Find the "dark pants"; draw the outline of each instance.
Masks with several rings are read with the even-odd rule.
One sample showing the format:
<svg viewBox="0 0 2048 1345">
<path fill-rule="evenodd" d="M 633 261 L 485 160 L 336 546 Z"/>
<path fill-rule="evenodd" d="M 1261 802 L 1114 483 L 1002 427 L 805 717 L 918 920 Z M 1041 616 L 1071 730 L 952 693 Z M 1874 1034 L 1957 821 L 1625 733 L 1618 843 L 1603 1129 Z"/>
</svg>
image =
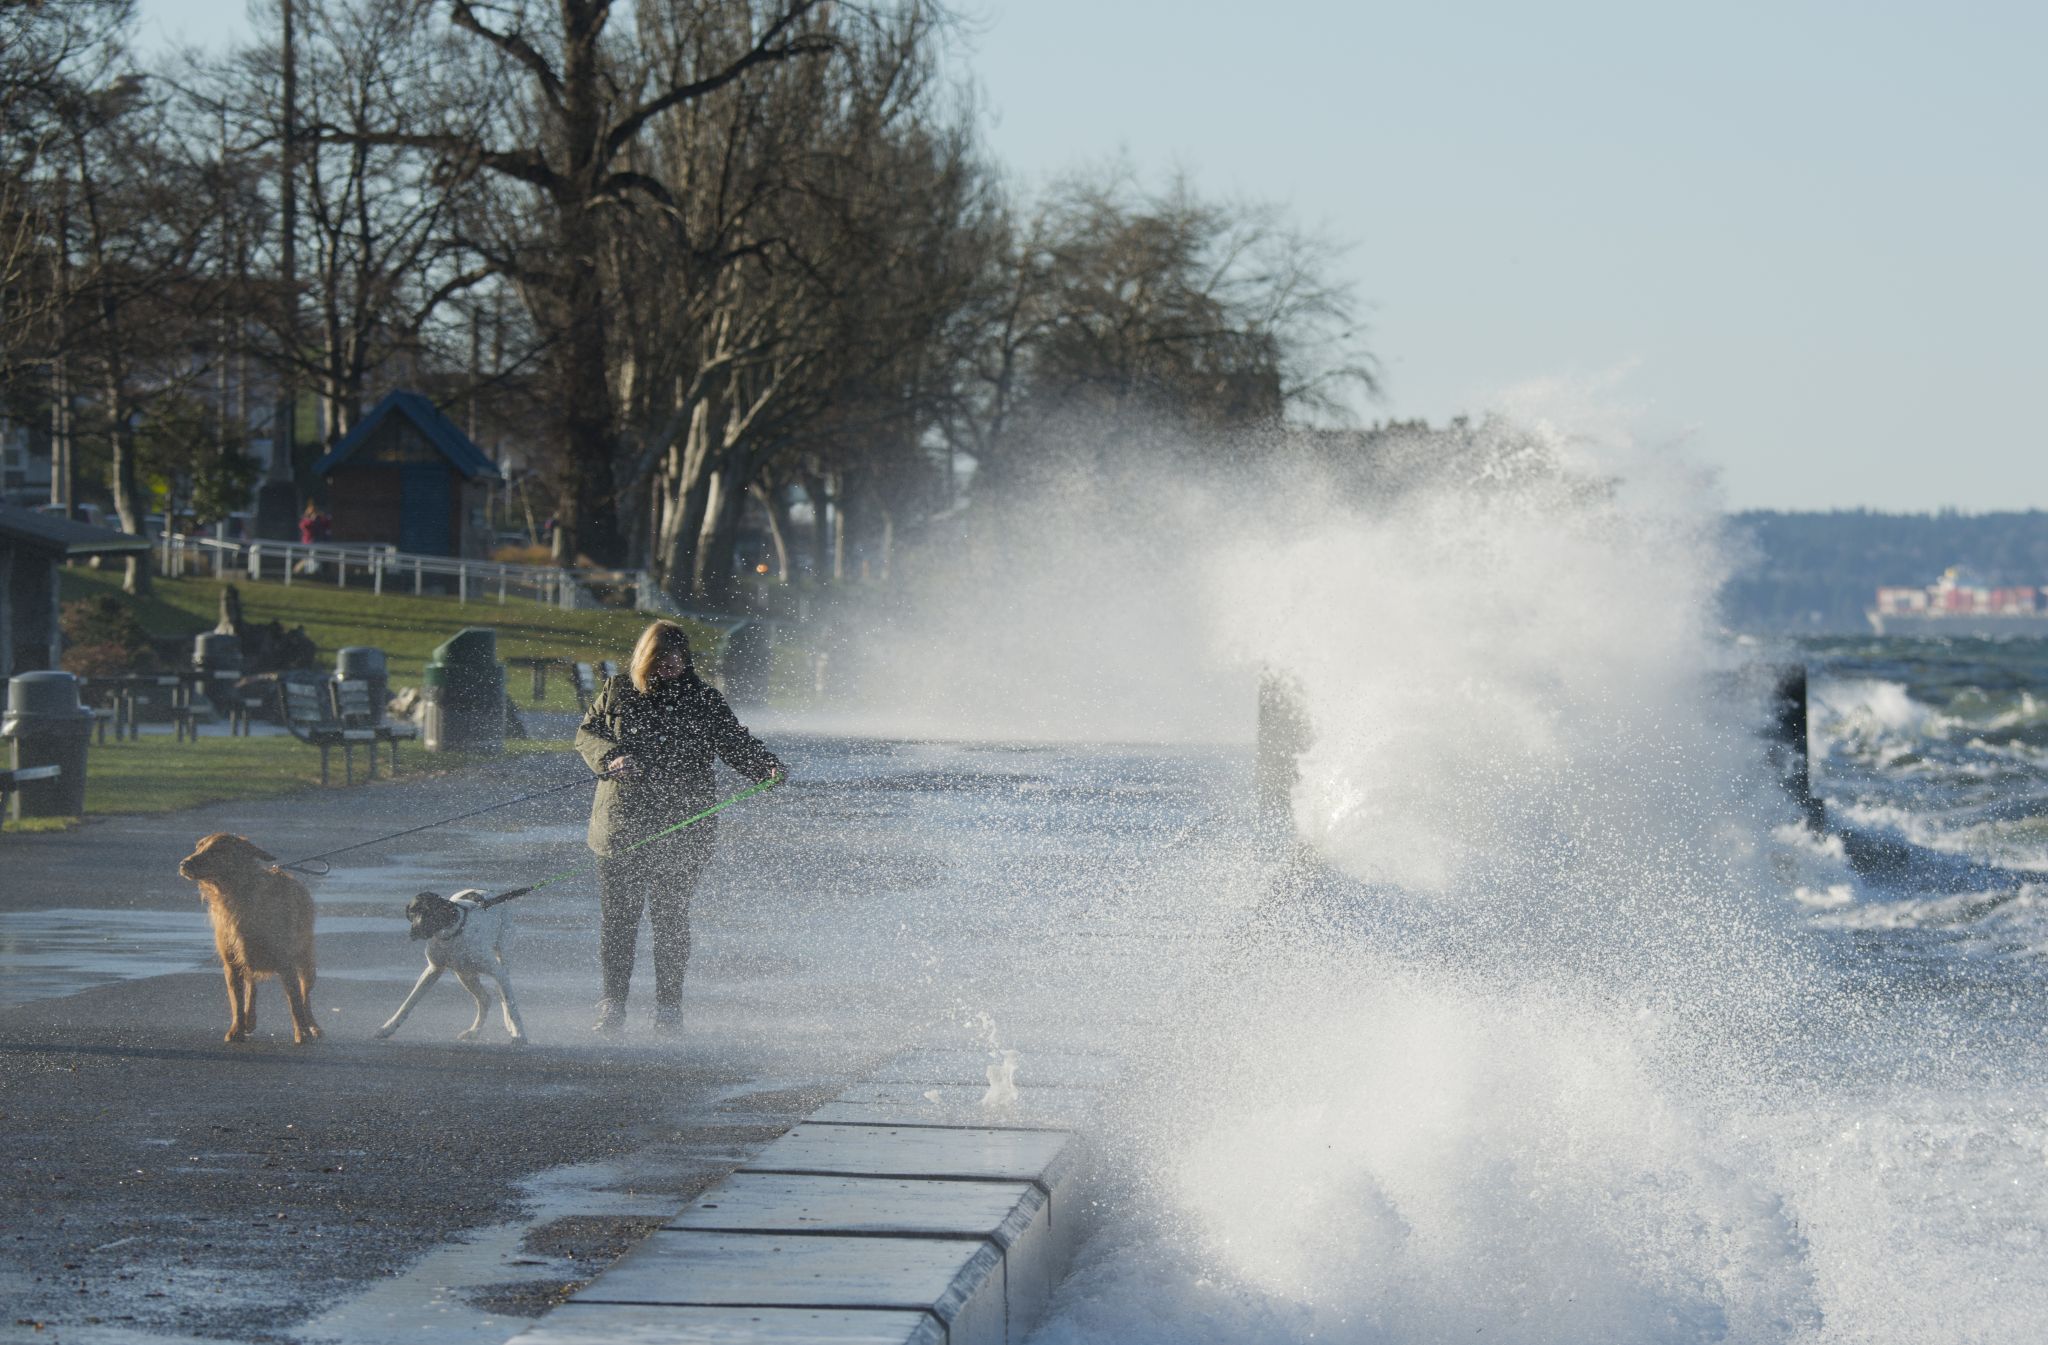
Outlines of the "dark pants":
<svg viewBox="0 0 2048 1345">
<path fill-rule="evenodd" d="M 701 870 L 710 857 L 715 837 L 715 820 L 709 819 L 681 833 L 622 855 L 600 859 L 601 911 L 600 952 L 604 998 L 624 1004 L 635 960 L 635 949 L 643 908 L 650 917 L 657 1006 L 674 1007 L 680 1004 L 684 971 L 691 950 L 688 911 Z"/>
</svg>

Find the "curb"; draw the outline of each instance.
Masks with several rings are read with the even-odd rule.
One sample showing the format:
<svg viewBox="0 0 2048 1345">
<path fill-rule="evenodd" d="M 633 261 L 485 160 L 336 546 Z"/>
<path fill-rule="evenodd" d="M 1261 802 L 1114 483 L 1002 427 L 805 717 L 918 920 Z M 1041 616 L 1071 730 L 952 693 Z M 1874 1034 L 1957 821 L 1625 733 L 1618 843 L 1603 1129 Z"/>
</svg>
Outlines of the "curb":
<svg viewBox="0 0 2048 1345">
<path fill-rule="evenodd" d="M 1040 1321 L 1079 1241 L 1081 1142 L 1067 1124 L 1093 1110 L 1089 1088 L 1018 1089 L 1018 1102 L 999 1111 L 979 1106 L 986 1086 L 964 1083 L 987 1058 L 975 1053 L 900 1056 L 869 1082 L 848 1089 L 704 1194 L 515 1341 L 517 1345 L 660 1345 L 665 1342 L 765 1342 L 777 1345 L 1018 1345 Z M 1080 1077 L 1106 1083 L 1110 1072 L 1074 1058 Z"/>
</svg>

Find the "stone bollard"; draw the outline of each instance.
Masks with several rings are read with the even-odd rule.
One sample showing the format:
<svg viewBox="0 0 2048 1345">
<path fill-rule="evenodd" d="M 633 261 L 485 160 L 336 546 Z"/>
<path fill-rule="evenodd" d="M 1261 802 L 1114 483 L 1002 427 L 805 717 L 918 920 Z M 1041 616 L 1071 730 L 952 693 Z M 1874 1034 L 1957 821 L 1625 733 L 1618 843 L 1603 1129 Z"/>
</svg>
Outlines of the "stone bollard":
<svg viewBox="0 0 2048 1345">
<path fill-rule="evenodd" d="M 1254 780 L 1257 815 L 1262 828 L 1291 826 L 1292 793 L 1299 779 L 1299 758 L 1312 742 L 1310 728 L 1299 685 L 1289 676 L 1269 670 L 1261 675 L 1258 702 L 1257 745 Z"/>
<path fill-rule="evenodd" d="M 1770 756 L 1785 789 L 1800 808 L 1809 828 L 1817 834 L 1827 831 L 1824 804 L 1811 792 L 1808 711 L 1808 672 L 1803 665 L 1785 665 L 1775 671 L 1769 732 L 1771 743 Z"/>
</svg>

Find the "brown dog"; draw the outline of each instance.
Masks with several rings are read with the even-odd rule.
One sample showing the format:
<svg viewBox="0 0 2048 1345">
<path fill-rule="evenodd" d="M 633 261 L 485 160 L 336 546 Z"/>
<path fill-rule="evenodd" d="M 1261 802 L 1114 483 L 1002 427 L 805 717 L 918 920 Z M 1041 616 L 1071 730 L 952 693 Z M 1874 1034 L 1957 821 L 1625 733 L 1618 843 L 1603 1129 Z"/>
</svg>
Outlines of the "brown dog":
<svg viewBox="0 0 2048 1345">
<path fill-rule="evenodd" d="M 256 981 L 275 974 L 283 985 L 293 1019 L 295 1043 L 303 1044 L 322 1035 L 309 1003 L 315 976 L 313 942 L 314 904 L 305 886 L 270 862 L 276 858 L 239 835 L 216 833 L 200 839 L 194 852 L 180 863 L 180 875 L 196 882 L 209 912 L 227 983 L 231 1019 L 226 1042 L 243 1042 L 255 1025 L 254 990 Z"/>
</svg>

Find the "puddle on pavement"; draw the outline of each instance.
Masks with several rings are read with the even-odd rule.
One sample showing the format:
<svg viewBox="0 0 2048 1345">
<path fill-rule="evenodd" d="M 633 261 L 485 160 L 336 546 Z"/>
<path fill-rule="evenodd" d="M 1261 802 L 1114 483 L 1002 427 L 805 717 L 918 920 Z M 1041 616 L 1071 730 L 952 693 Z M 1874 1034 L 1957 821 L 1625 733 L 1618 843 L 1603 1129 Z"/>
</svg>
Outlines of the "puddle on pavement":
<svg viewBox="0 0 2048 1345">
<path fill-rule="evenodd" d="M 287 1332 L 291 1338 L 312 1345 L 494 1345 L 535 1325 L 533 1311 L 558 1300 L 568 1286 L 587 1282 L 707 1187 L 750 1158 L 831 1089 L 813 1081 L 766 1079 L 710 1091 L 698 1104 L 673 1118 L 685 1139 L 651 1146 L 613 1160 L 568 1165 L 535 1173 L 519 1183 L 526 1207 L 518 1219 L 461 1232 L 396 1275 L 378 1281 Z M 611 1244 L 595 1260 L 560 1245 L 550 1232 L 587 1233 L 587 1226 L 609 1226 Z M 506 1311 L 503 1305 L 523 1300 L 528 1311 Z"/>
<path fill-rule="evenodd" d="M 58 909 L 0 913 L 0 1008 L 66 995 L 115 982 L 205 969 L 218 963 L 209 920 L 202 911 Z M 318 922 L 322 933 L 389 931 L 391 921 L 366 917 L 328 916 Z"/>
</svg>

